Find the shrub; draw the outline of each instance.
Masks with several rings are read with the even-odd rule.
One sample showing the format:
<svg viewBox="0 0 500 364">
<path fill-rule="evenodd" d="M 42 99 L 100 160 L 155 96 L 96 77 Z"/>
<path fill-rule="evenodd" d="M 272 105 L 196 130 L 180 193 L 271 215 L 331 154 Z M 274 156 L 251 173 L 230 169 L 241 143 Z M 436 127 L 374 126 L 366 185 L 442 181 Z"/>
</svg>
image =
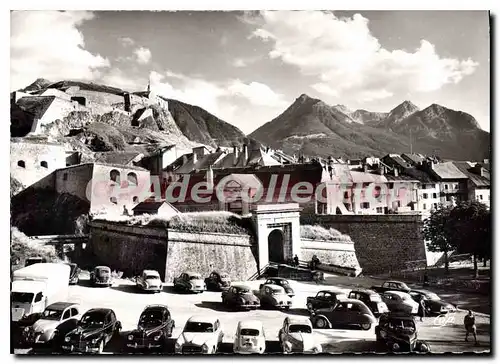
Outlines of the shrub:
<svg viewBox="0 0 500 364">
<path fill-rule="evenodd" d="M 23 267 L 26 259 L 33 256 L 39 256 L 46 259 L 49 262 L 59 262 L 60 260 L 57 255 L 54 248 L 38 243 L 33 239 L 31 239 L 15 227 L 11 227 L 11 266 L 13 270 Z"/>
<path fill-rule="evenodd" d="M 332 240 L 339 241 L 351 241 L 350 237 L 341 233 L 337 230 L 332 228 L 328 229 L 328 230 L 321 226 L 317 225 L 301 225 L 300 230 L 301 238 L 315 240 L 334 241 Z"/>
</svg>

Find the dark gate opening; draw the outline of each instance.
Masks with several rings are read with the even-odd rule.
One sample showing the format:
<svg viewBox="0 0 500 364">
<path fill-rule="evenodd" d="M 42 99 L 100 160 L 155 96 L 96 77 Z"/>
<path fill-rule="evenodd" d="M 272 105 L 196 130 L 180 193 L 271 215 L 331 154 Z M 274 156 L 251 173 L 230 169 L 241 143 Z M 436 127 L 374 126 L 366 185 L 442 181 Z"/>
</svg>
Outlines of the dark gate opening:
<svg viewBox="0 0 500 364">
<path fill-rule="evenodd" d="M 277 263 L 284 263 L 284 238 L 282 230 L 275 229 L 269 234 L 268 239 L 268 247 L 269 261 Z"/>
</svg>

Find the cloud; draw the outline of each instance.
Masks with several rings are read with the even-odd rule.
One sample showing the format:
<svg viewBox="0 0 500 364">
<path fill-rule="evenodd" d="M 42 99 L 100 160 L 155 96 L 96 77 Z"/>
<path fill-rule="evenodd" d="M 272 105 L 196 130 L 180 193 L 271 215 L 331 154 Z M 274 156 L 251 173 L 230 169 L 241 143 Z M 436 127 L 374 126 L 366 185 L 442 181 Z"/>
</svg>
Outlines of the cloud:
<svg viewBox="0 0 500 364">
<path fill-rule="evenodd" d="M 245 60 L 240 58 L 236 58 L 238 59 L 233 60 L 232 65 L 237 68 L 242 68 L 247 66 L 247 64 Z"/>
<path fill-rule="evenodd" d="M 83 36 L 77 27 L 83 23 L 93 18 L 93 13 L 84 11 L 16 11 L 11 13 L 11 90 L 18 89 L 24 87 L 41 77 L 54 81 L 65 79 L 75 79 L 92 80 L 98 78 L 101 70 L 109 67 L 109 60 L 86 50 Z"/>
<path fill-rule="evenodd" d="M 269 53 L 270 58 L 279 59 L 288 64 L 298 67 L 303 75 L 315 76 L 321 81 L 311 87 L 325 94 L 334 96 L 350 94 L 354 96 L 363 93 L 365 98 L 373 100 L 388 97 L 398 93 L 435 91 L 447 84 L 456 84 L 476 70 L 478 63 L 470 59 L 464 60 L 440 57 L 430 42 L 422 40 L 418 48 L 413 51 L 397 50 L 390 51 L 383 48 L 377 39 L 370 32 L 368 19 L 358 14 L 350 18 L 337 18 L 332 12 L 312 11 L 263 11 L 257 16 L 247 13 L 242 19 L 256 28 L 249 36 L 259 38 L 272 44 L 272 49 Z"/>
<path fill-rule="evenodd" d="M 136 49 L 135 48 L 134 52 L 136 59 L 139 64 L 148 64 L 151 59 L 152 55 L 150 50 L 148 48 L 142 47 L 140 47 Z"/>
<path fill-rule="evenodd" d="M 118 68 L 112 68 L 101 77 L 100 81 L 104 84 L 119 88 L 131 92 L 141 90 L 145 90 L 147 86 L 147 79 L 138 79 L 130 76 L 131 73 L 125 72 Z"/>
<path fill-rule="evenodd" d="M 283 95 L 276 93 L 268 86 L 264 84 L 257 82 L 252 82 L 248 84 L 244 83 L 238 79 L 232 81 L 229 85 L 227 89 L 231 94 L 242 97 L 246 99 L 252 104 L 258 106 L 285 107 L 286 103 Z"/>
<path fill-rule="evenodd" d="M 126 37 L 122 37 L 118 39 L 122 45 L 122 46 L 126 47 L 131 46 L 135 44 L 135 42 L 132 38 Z"/>
</svg>

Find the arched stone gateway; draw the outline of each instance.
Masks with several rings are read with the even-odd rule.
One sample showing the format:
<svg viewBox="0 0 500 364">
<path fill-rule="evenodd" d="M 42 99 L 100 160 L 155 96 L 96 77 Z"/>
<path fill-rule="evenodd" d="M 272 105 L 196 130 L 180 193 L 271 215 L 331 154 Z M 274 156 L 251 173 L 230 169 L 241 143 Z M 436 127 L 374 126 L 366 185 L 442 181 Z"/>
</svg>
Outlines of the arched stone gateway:
<svg viewBox="0 0 500 364">
<path fill-rule="evenodd" d="M 256 228 L 257 233 L 258 255 L 258 263 L 259 271 L 264 269 L 270 262 L 281 263 L 293 258 L 295 254 L 301 259 L 300 220 L 300 210 L 299 205 L 295 203 L 289 204 L 256 205 L 252 211 L 252 218 Z"/>
<path fill-rule="evenodd" d="M 275 229 L 271 231 L 268 237 L 268 253 L 270 262 L 279 263 L 284 262 L 284 239 L 283 232 L 279 229 Z"/>
</svg>

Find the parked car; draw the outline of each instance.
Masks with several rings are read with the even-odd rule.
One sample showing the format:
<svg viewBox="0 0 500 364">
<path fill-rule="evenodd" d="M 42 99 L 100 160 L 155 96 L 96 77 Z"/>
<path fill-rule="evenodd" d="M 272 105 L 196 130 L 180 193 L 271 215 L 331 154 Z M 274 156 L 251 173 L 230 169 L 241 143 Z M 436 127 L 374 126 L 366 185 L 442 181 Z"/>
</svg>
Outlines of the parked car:
<svg viewBox="0 0 500 364">
<path fill-rule="evenodd" d="M 142 274 L 136 279 L 136 284 L 139 289 L 143 291 L 157 292 L 157 293 L 161 292 L 163 288 L 163 284 L 160 277 L 159 273 L 155 270 L 143 270 Z"/>
<path fill-rule="evenodd" d="M 207 290 L 212 290 L 219 291 L 228 290 L 231 285 L 231 281 L 229 275 L 226 273 L 214 271 L 210 274 L 210 276 L 205 279 L 205 283 L 207 288 Z"/>
<path fill-rule="evenodd" d="M 430 352 L 431 350 L 430 345 L 424 341 L 417 339 L 417 326 L 414 318 L 410 315 L 389 312 L 391 313 L 382 314 L 379 320 L 379 324 L 375 328 L 376 340 L 379 345 L 383 345 L 390 350 L 394 352 Z"/>
<path fill-rule="evenodd" d="M 118 335 L 122 327 L 121 323 L 117 320 L 115 312 L 111 309 L 107 308 L 95 308 L 87 311 L 82 317 L 78 323 L 76 328 L 68 333 L 65 337 L 62 349 L 68 352 L 93 353 L 102 353 L 105 347 L 114 335 Z"/>
<path fill-rule="evenodd" d="M 137 328 L 129 333 L 126 344 L 127 348 L 134 349 L 164 349 L 167 343 L 167 341 L 172 335 L 173 330 L 175 326 L 175 321 L 172 319 L 170 311 L 166 305 L 158 304 L 146 306 L 139 318 Z"/>
<path fill-rule="evenodd" d="M 336 326 L 358 326 L 365 330 L 369 330 L 377 321 L 374 315 L 364 303 L 358 300 L 352 299 L 344 299 L 338 301 L 334 307 L 325 308 L 319 309 L 311 313 L 311 321 L 314 327 L 322 329 L 330 329 Z"/>
<path fill-rule="evenodd" d="M 390 312 L 401 312 L 409 314 L 417 314 L 418 312 L 419 304 L 413 300 L 409 294 L 404 292 L 396 291 L 388 291 L 380 295 L 382 299 L 387 306 Z"/>
<path fill-rule="evenodd" d="M 31 326 L 27 326 L 24 331 L 24 341 L 29 345 L 35 345 L 39 344 L 48 345 L 53 345 L 55 340 L 59 334 L 69 332 L 68 328 L 74 329 L 78 321 L 78 317 L 80 313 L 79 305 L 75 303 L 65 302 L 57 302 L 48 306 L 41 315 L 39 319 Z"/>
<path fill-rule="evenodd" d="M 264 284 L 260 290 L 260 299 L 262 307 L 270 307 L 279 308 L 287 310 L 291 307 L 292 301 L 290 297 L 286 293 L 284 288 L 280 286 L 273 284 Z"/>
<path fill-rule="evenodd" d="M 311 312 L 317 309 L 331 307 L 335 305 L 339 299 L 344 299 L 348 297 L 344 291 L 336 290 L 321 290 L 313 297 L 307 297 L 307 309 Z"/>
<path fill-rule="evenodd" d="M 98 266 L 94 268 L 94 269 L 90 274 L 90 280 L 92 285 L 97 286 L 104 286 L 108 287 L 112 285 L 113 281 L 110 268 L 106 266 Z"/>
<path fill-rule="evenodd" d="M 28 258 L 25 260 L 25 267 L 35 264 L 40 263 L 47 263 L 47 261 L 45 258 L 37 256 L 33 256 Z"/>
<path fill-rule="evenodd" d="M 190 354 L 213 354 L 217 352 L 218 348 L 222 341 L 224 334 L 219 319 L 215 317 L 207 316 L 192 316 L 187 321 L 181 334 L 175 344 L 175 353 Z"/>
<path fill-rule="evenodd" d="M 372 290 L 359 288 L 353 290 L 349 293 L 348 298 L 357 299 L 363 302 L 372 312 L 375 316 L 379 316 L 384 313 L 389 312 L 387 305 L 383 302 L 381 296 L 376 292 Z"/>
<path fill-rule="evenodd" d="M 266 339 L 262 322 L 254 320 L 246 320 L 244 321 L 239 321 L 236 329 L 235 338 L 233 345 L 233 352 L 237 354 L 262 354 L 265 352 L 266 344 Z"/>
<path fill-rule="evenodd" d="M 278 337 L 281 348 L 283 354 L 296 353 L 321 353 L 322 349 L 321 345 L 316 343 L 313 334 L 313 328 L 310 320 L 303 317 L 292 317 L 288 316 L 283 320 L 283 325 L 278 334 Z"/>
<path fill-rule="evenodd" d="M 260 305 L 260 301 L 258 297 L 254 295 L 250 287 L 243 285 L 232 285 L 227 291 L 223 291 L 221 295 L 222 303 L 227 306 L 235 308 L 250 309 L 257 309 Z"/>
<path fill-rule="evenodd" d="M 412 290 L 403 282 L 399 281 L 386 281 L 380 286 L 372 286 L 371 289 L 379 293 L 382 293 L 388 291 L 399 291 L 408 293 Z"/>
<path fill-rule="evenodd" d="M 260 285 L 259 290 L 263 285 L 268 284 L 272 284 L 277 285 L 283 287 L 287 295 L 291 297 L 295 295 L 294 291 L 291 286 L 288 280 L 278 277 L 269 277 L 265 282 L 265 283 Z"/>
<path fill-rule="evenodd" d="M 427 315 L 438 315 L 445 314 L 456 311 L 456 307 L 450 303 L 443 301 L 437 294 L 427 290 L 413 290 L 409 293 L 414 301 L 419 302 L 423 297 Z"/>
<path fill-rule="evenodd" d="M 188 292 L 200 293 L 206 290 L 206 286 L 199 273 L 191 272 L 185 272 L 178 277 L 174 279 L 174 289 L 179 291 Z"/>
<path fill-rule="evenodd" d="M 67 263 L 70 267 L 70 273 L 69 284 L 72 285 L 78 284 L 79 280 L 79 275 L 81 271 L 81 270 L 76 263 Z"/>
</svg>

